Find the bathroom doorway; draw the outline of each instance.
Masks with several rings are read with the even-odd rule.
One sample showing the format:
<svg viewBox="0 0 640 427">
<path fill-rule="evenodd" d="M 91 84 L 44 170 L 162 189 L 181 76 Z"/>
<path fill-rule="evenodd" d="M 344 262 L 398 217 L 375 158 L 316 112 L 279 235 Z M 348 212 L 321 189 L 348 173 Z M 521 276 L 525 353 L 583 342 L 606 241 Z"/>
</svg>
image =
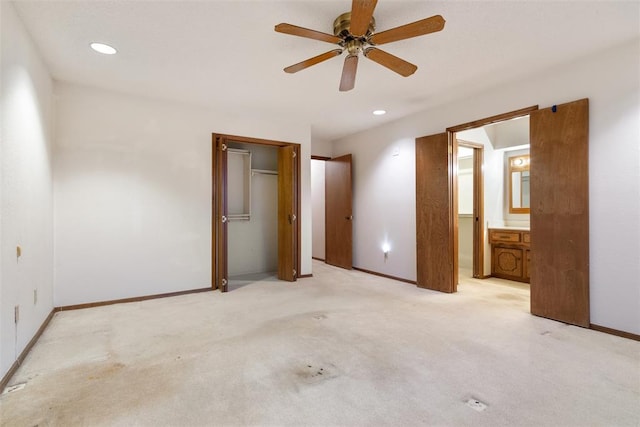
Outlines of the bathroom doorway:
<svg viewBox="0 0 640 427">
<path fill-rule="evenodd" d="M 531 230 L 514 228 L 506 230 L 486 228 L 486 241 L 492 245 L 494 263 L 489 270 L 530 279 L 530 306 L 531 314 L 589 328 L 589 209 L 588 166 L 589 102 L 587 98 L 542 109 L 535 106 L 449 128 L 443 133 L 416 138 L 416 184 L 417 286 L 449 293 L 457 291 L 458 279 L 457 175 L 457 137 L 464 131 L 529 115 L 530 156 L 517 158 L 510 165 L 508 180 L 518 177 L 523 178 L 522 168 L 530 158 L 532 173 L 527 175 L 530 190 L 520 189 L 520 193 L 512 192 L 507 201 L 512 204 L 517 198 L 521 204 L 525 190 L 529 192 Z M 485 207 L 491 202 L 500 205 L 504 199 L 501 192 L 492 192 L 485 184 Z M 485 157 L 484 169 L 487 174 L 491 169 Z M 496 258 L 504 264 L 495 266 Z M 510 244 L 500 249 L 497 244 Z"/>
<path fill-rule="evenodd" d="M 526 206 L 522 204 L 523 194 L 528 195 L 529 153 L 529 115 L 523 115 L 481 125 L 453 133 L 456 144 L 455 150 L 457 159 L 454 185 L 456 196 L 455 218 L 457 231 L 457 250 L 459 277 L 482 279 L 494 277 L 525 283 L 529 283 L 528 270 L 530 234 L 529 196 L 525 197 Z M 511 172 L 514 154 L 523 164 L 518 171 L 518 188 L 513 187 L 517 183 L 512 179 Z M 525 178 L 527 191 L 523 193 L 521 189 Z M 519 195 L 518 204 L 512 203 L 515 195 Z"/>
</svg>

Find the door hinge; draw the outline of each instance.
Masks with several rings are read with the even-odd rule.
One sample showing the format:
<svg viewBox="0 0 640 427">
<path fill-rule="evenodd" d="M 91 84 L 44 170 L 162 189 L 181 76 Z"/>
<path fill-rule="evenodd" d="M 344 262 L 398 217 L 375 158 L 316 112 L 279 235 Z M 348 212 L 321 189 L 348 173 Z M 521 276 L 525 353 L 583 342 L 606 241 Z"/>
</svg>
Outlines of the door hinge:
<svg viewBox="0 0 640 427">
<path fill-rule="evenodd" d="M 220 146 L 221 151 L 226 151 L 227 149 L 227 145 L 223 143 L 222 145 L 221 143 L 221 148 Z"/>
<path fill-rule="evenodd" d="M 453 154 L 453 148 L 450 144 L 448 147 L 448 154 Z"/>
<path fill-rule="evenodd" d="M 227 217 L 223 215 L 221 218 L 221 222 L 224 223 L 226 223 L 228 219 L 227 218 Z"/>
<path fill-rule="evenodd" d="M 223 287 L 227 286 L 228 281 L 227 280 L 226 278 L 222 278 L 221 282 L 221 286 Z"/>
<path fill-rule="evenodd" d="M 295 151 L 292 151 L 292 157 L 295 158 L 296 158 L 297 155 Z"/>
<path fill-rule="evenodd" d="M 297 276 L 297 272 L 294 268 L 293 270 L 293 277 L 296 278 Z"/>
</svg>

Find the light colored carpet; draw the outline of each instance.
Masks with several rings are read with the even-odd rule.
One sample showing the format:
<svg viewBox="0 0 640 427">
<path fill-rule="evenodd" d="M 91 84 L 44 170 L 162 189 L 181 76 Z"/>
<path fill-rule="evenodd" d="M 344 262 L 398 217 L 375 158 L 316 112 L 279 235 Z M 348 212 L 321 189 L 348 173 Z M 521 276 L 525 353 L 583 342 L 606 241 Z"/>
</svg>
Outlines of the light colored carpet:
<svg viewBox="0 0 640 427">
<path fill-rule="evenodd" d="M 629 340 L 529 315 L 527 287 L 504 281 L 463 280 L 457 294 L 449 295 L 419 289 L 415 286 L 314 262 L 314 277 L 293 283 L 261 280 L 225 294 L 210 292 L 157 300 L 58 313 L 10 384 L 26 383 L 23 389 L 0 396 L 0 424 L 4 426 L 199 425 L 438 425 L 535 426 L 640 425 L 640 342 Z M 465 403 L 472 399 L 488 405 L 480 412 Z"/>
</svg>

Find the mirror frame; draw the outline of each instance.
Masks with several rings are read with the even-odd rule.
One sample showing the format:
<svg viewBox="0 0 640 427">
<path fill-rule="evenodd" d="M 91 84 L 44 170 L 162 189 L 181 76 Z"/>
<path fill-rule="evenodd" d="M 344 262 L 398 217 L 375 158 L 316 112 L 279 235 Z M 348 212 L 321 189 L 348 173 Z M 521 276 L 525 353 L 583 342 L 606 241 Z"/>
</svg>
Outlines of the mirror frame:
<svg viewBox="0 0 640 427">
<path fill-rule="evenodd" d="M 529 154 L 525 155 L 521 155 L 510 157 L 508 158 L 509 166 L 508 170 L 509 194 L 509 214 L 530 214 L 530 207 L 513 207 L 513 180 L 512 176 L 513 172 L 517 172 L 530 171 L 530 155 Z M 518 160 L 523 160 L 523 163 L 518 163 Z M 520 194 L 522 194 L 522 186 L 521 184 Z"/>
</svg>

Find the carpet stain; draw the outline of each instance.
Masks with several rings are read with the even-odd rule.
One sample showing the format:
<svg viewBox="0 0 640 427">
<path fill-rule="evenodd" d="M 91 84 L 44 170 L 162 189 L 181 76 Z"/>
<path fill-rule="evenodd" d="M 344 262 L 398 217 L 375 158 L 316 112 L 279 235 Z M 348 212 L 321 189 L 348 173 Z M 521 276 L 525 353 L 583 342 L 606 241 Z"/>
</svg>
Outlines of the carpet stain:
<svg viewBox="0 0 640 427">
<path fill-rule="evenodd" d="M 296 368 L 293 372 L 297 381 L 307 384 L 313 384 L 337 377 L 338 373 L 336 367 L 331 364 L 322 365 L 316 364 L 307 364 Z"/>
<path fill-rule="evenodd" d="M 0 426 L 69 425 L 104 425 L 114 421 L 113 408 L 118 408 L 118 416 L 139 413 L 144 408 L 172 399 L 175 389 L 179 385 L 175 377 L 163 374 L 169 367 L 162 364 L 150 365 L 130 366 L 120 363 L 106 363 L 102 362 L 78 365 L 60 370 L 28 382 L 26 386 L 30 392 L 30 400 L 20 399 L 19 393 L 4 395 L 2 401 L 3 406 L 11 400 L 12 404 L 2 409 L 3 414 L 0 418 Z M 133 387 L 141 391 L 133 397 L 126 392 Z M 61 387 L 68 392 L 52 395 L 52 391 Z M 40 401 L 47 402 L 47 406 L 43 407 L 35 403 Z"/>
<path fill-rule="evenodd" d="M 121 363 L 113 363 L 101 368 L 95 373 L 87 377 L 90 380 L 97 380 L 105 378 L 111 376 L 116 375 L 119 371 L 125 367 L 125 365 Z"/>
</svg>

